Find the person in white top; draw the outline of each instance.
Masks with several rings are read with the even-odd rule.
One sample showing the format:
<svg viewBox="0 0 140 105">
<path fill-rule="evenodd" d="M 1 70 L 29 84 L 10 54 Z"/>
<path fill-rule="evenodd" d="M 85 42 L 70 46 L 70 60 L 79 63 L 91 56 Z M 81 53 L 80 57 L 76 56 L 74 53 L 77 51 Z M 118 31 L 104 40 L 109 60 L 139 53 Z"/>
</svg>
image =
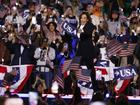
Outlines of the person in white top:
<svg viewBox="0 0 140 105">
<path fill-rule="evenodd" d="M 52 85 L 53 75 L 54 64 L 53 61 L 54 60 L 56 56 L 55 54 L 55 50 L 51 47 L 49 47 L 48 43 L 49 42 L 45 39 L 41 47 L 36 48 L 34 55 L 34 59 L 35 58 L 37 62 L 36 63 L 37 67 L 36 65 L 36 69 L 38 72 L 37 74 L 41 75 L 39 74 L 43 75 L 44 80 L 45 78 L 45 82 L 48 90 L 49 89 L 50 89 Z"/>
<path fill-rule="evenodd" d="M 5 24 L 13 24 L 13 26 L 17 29 L 17 33 L 18 32 L 22 31 L 19 29 L 21 29 L 20 26 L 21 28 L 24 24 L 25 23 L 22 17 L 22 16 L 19 15 L 18 10 L 16 6 L 13 6 L 11 10 L 11 14 L 6 17 L 5 20 Z"/>
</svg>

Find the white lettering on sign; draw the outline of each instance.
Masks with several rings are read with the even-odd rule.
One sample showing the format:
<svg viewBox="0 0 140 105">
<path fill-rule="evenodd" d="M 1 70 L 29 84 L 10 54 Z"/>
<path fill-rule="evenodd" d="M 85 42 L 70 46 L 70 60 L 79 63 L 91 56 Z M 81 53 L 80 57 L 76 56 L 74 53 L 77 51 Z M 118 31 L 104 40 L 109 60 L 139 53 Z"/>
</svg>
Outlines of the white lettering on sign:
<svg viewBox="0 0 140 105">
<path fill-rule="evenodd" d="M 128 77 L 133 76 L 137 74 L 134 69 L 130 70 L 132 69 L 124 69 L 119 71 L 122 78 L 123 77 Z"/>
<path fill-rule="evenodd" d="M 76 35 L 77 33 L 76 29 L 75 29 L 66 22 L 64 22 L 63 27 L 65 31 L 71 34 Z"/>
</svg>

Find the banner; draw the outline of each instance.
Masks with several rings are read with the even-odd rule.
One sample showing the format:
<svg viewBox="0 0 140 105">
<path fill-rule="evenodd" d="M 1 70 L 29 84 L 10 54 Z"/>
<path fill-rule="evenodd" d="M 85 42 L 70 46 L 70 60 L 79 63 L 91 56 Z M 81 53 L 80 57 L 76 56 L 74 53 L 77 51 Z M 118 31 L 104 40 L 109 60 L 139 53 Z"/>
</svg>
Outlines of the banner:
<svg viewBox="0 0 140 105">
<path fill-rule="evenodd" d="M 77 29 L 76 29 L 70 24 L 66 21 L 62 24 L 62 26 L 63 30 L 67 33 L 71 35 L 72 35 L 76 36 L 77 34 Z"/>
<path fill-rule="evenodd" d="M 94 67 L 96 72 L 96 80 L 102 80 L 102 76 L 103 77 L 105 81 L 109 81 L 114 79 L 114 75 L 113 68 L 111 67 L 109 67 L 110 61 L 106 60 L 101 60 L 97 61 L 97 62 Z"/>
<path fill-rule="evenodd" d="M 94 65 L 104 67 L 109 67 L 109 61 L 107 60 L 98 60 L 100 61 L 96 61 L 98 62 Z"/>
<path fill-rule="evenodd" d="M 126 67 L 120 67 L 114 68 L 114 75 L 115 79 L 122 79 L 120 80 L 130 79 L 137 75 L 136 68 L 135 66 L 128 66 Z"/>
<path fill-rule="evenodd" d="M 14 93 L 20 92 L 26 83 L 28 79 L 29 78 L 33 68 L 33 65 L 26 65 L 10 66 L 0 65 L 0 95 L 3 95 L 6 90 L 6 87 L 9 87 L 10 91 Z"/>
</svg>

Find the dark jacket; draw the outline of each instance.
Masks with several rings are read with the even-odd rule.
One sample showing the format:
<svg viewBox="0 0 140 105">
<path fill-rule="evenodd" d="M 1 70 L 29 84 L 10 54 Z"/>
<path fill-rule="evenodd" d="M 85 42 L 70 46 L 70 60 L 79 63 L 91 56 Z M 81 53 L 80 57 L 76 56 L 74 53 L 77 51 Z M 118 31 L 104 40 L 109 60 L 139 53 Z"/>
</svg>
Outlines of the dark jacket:
<svg viewBox="0 0 140 105">
<path fill-rule="evenodd" d="M 93 60 L 94 58 L 98 58 L 99 50 L 99 48 L 94 46 L 92 40 L 92 33 L 95 28 L 96 30 L 96 28 L 93 24 L 88 22 L 88 24 L 87 22 L 83 29 L 84 33 L 83 31 L 80 35 L 80 39 L 78 48 L 77 52 L 77 56 L 81 56 L 82 60 L 81 58 L 81 65 L 86 65 L 88 69 L 93 69 L 94 65 Z"/>
<path fill-rule="evenodd" d="M 83 31 L 80 35 L 79 47 L 78 45 L 77 55 L 86 58 L 84 57 L 88 57 L 93 58 L 97 56 L 95 52 L 95 50 L 96 52 L 95 47 L 92 42 L 92 33 L 95 28 L 96 28 L 93 24 L 88 22 L 88 24 L 87 22 L 83 29 L 84 33 Z"/>
<path fill-rule="evenodd" d="M 30 46 L 23 45 L 24 49 L 22 53 L 22 55 L 20 50 L 21 48 L 21 44 L 16 44 L 18 43 L 13 44 L 9 43 L 7 44 L 9 49 L 10 49 L 11 53 L 15 55 L 14 56 L 11 62 L 11 65 L 19 65 L 19 59 L 21 56 L 21 64 L 34 64 L 34 58 L 33 57 L 35 48 L 33 46 L 29 45 Z"/>
</svg>

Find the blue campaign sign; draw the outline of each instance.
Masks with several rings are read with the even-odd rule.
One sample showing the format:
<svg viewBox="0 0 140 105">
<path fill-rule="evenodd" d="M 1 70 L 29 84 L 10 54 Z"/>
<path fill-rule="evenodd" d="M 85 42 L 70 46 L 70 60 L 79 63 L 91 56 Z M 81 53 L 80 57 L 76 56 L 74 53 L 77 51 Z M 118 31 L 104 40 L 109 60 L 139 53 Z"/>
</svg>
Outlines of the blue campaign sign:
<svg viewBox="0 0 140 105">
<path fill-rule="evenodd" d="M 77 29 L 75 28 L 70 24 L 66 21 L 65 21 L 62 25 L 63 30 L 69 34 L 73 35 L 77 35 Z"/>
<path fill-rule="evenodd" d="M 130 79 L 134 77 L 136 74 L 137 76 L 136 67 L 134 66 L 129 66 L 127 67 L 120 67 L 114 68 L 114 75 L 115 79 L 122 79 L 120 80 Z"/>
</svg>

